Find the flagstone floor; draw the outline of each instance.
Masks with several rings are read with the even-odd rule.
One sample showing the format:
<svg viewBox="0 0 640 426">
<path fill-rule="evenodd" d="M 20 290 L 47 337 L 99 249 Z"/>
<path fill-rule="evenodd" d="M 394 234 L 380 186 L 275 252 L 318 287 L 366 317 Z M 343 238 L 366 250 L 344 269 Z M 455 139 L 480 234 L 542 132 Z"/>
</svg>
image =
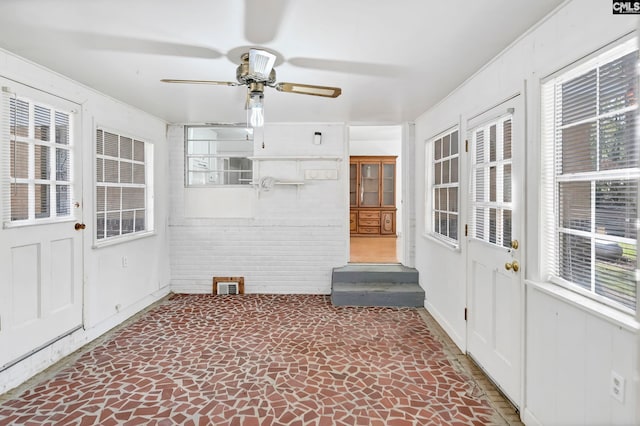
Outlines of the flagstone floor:
<svg viewBox="0 0 640 426">
<path fill-rule="evenodd" d="M 151 309 L 124 324 L 84 350 L 59 364 L 26 385 L 0 397 L 0 424 L 33 425 L 251 425 L 475 425 L 517 423 L 517 415 L 483 377 L 473 370 L 423 309 L 333 307 L 328 296 L 310 295 L 244 295 L 240 296 L 172 295 Z"/>
</svg>

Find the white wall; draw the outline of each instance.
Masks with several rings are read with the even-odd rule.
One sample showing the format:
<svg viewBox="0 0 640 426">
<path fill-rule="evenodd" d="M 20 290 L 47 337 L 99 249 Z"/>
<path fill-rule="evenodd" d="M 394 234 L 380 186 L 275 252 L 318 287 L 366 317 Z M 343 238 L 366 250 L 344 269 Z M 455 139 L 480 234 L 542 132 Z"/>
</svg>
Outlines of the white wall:
<svg viewBox="0 0 640 426">
<path fill-rule="evenodd" d="M 275 185 L 270 191 L 259 191 L 253 188 L 184 188 L 184 126 L 170 126 L 168 135 L 170 148 L 171 208 L 170 223 L 171 285 L 172 291 L 207 293 L 212 291 L 212 276 L 244 276 L 246 293 L 312 293 L 329 294 L 331 289 L 331 269 L 347 262 L 346 243 L 348 236 L 348 157 L 346 152 L 344 124 L 270 124 L 265 125 L 263 138 L 258 131 L 255 136 L 255 155 L 264 159 L 254 161 L 254 181 L 266 176 L 282 181 L 299 181 L 304 185 Z M 305 179 L 305 170 L 338 170 L 338 179 L 320 180 Z M 312 142 L 315 131 L 322 132 L 322 144 L 315 146 Z"/>
<path fill-rule="evenodd" d="M 0 373 L 0 394 L 19 384 L 101 334 L 169 292 L 169 269 L 167 228 L 168 196 L 168 176 L 164 172 L 168 167 L 168 157 L 164 122 L 145 113 L 114 100 L 37 65 L 30 63 L 7 52 L 0 51 L 0 76 L 70 100 L 81 105 L 82 133 L 80 139 L 82 143 L 83 219 L 87 225 L 83 242 L 83 252 L 77 254 L 77 262 L 84 262 L 84 328 L 62 339 Z M 93 248 L 93 218 L 95 214 L 94 189 L 94 169 L 95 125 L 103 126 L 154 143 L 155 183 L 155 235 L 146 238 L 101 248 Z M 128 267 L 123 268 L 122 256 L 127 256 Z M 7 240 L 0 239 L 0 244 L 8 244 Z"/>
<path fill-rule="evenodd" d="M 527 221 L 524 240 L 526 257 L 525 270 L 527 280 L 526 297 L 523 312 L 527 312 L 524 344 L 526 357 L 525 396 L 521 408 L 524 420 L 531 424 L 639 424 L 640 420 L 636 411 L 639 399 L 638 382 L 640 360 L 637 341 L 638 323 L 634 318 L 624 322 L 588 308 L 586 301 L 568 302 L 566 297 L 556 292 L 541 291 L 538 263 L 539 244 L 538 219 L 540 160 L 539 117 L 540 79 L 617 39 L 635 29 L 636 17 L 612 15 L 610 2 L 580 0 L 568 2 L 515 43 L 436 106 L 426 112 L 416 120 L 416 263 L 427 298 L 426 306 L 461 348 L 466 349 L 466 324 L 462 315 L 467 299 L 465 278 L 466 250 L 464 240 L 459 251 L 449 249 L 424 236 L 424 199 L 425 141 L 455 124 L 461 123 L 461 134 L 466 135 L 465 123 L 472 116 L 497 104 L 523 89 L 526 80 L 527 167 L 526 172 Z M 627 378 L 626 398 L 623 403 L 616 402 L 609 394 L 608 382 L 612 369 Z M 465 195 L 468 182 L 466 157 L 462 156 L 461 193 Z M 467 215 L 466 196 L 461 198 L 461 218 Z"/>
</svg>

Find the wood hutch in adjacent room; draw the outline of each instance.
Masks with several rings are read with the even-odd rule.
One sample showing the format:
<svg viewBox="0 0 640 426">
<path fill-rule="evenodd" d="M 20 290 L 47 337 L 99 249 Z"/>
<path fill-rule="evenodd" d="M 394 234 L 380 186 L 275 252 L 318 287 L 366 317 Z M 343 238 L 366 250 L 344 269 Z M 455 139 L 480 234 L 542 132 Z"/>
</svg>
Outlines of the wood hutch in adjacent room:
<svg viewBox="0 0 640 426">
<path fill-rule="evenodd" d="M 350 232 L 352 236 L 396 236 L 396 208 L 395 201 L 396 197 L 395 190 L 396 156 L 350 156 Z"/>
</svg>

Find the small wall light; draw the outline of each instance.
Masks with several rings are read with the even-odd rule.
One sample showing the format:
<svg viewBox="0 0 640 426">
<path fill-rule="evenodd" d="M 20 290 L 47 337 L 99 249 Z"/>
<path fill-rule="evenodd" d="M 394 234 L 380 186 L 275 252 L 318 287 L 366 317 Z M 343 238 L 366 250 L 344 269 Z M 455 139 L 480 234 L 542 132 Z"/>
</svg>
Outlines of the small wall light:
<svg viewBox="0 0 640 426">
<path fill-rule="evenodd" d="M 313 144 L 318 145 L 320 145 L 322 142 L 322 133 L 320 132 L 314 132 Z"/>
</svg>

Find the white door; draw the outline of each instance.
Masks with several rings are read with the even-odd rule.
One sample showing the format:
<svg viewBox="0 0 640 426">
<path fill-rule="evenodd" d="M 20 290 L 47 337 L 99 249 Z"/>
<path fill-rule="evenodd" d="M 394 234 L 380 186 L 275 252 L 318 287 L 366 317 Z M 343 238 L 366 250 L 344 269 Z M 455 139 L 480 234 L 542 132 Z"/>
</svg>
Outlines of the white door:
<svg viewBox="0 0 640 426">
<path fill-rule="evenodd" d="M 0 371 L 41 347 L 82 326 L 83 279 L 82 259 L 81 156 L 79 106 L 70 102 L 18 84 L 12 81 L 0 79 L 0 84 L 3 88 L 0 115 L 2 126 L 0 138 L 1 203 L 2 223 L 0 227 Z"/>
<path fill-rule="evenodd" d="M 514 404 L 519 405 L 521 394 L 522 275 L 522 230 L 524 211 L 523 206 L 524 150 L 523 95 L 518 95 L 505 103 L 475 118 L 468 123 L 468 136 L 470 160 L 469 217 L 467 242 L 468 304 L 467 351 L 488 374 Z"/>
</svg>

